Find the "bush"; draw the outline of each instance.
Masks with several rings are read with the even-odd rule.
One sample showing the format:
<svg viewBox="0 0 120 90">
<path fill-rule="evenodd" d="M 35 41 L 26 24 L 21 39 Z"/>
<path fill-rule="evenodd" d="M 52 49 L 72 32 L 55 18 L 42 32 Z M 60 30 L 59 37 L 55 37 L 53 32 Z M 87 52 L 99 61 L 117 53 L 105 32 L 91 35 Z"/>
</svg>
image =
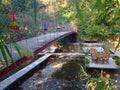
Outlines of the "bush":
<svg viewBox="0 0 120 90">
<path fill-rule="evenodd" d="M 83 80 L 83 81 L 89 78 L 89 76 L 85 71 L 83 67 L 80 63 L 82 63 L 78 60 L 74 60 L 70 61 L 68 63 L 64 64 L 62 68 L 60 68 L 62 69 L 57 71 L 53 74 L 53 78 L 54 77 L 58 79 L 67 80 L 71 81 L 72 80 Z"/>
</svg>

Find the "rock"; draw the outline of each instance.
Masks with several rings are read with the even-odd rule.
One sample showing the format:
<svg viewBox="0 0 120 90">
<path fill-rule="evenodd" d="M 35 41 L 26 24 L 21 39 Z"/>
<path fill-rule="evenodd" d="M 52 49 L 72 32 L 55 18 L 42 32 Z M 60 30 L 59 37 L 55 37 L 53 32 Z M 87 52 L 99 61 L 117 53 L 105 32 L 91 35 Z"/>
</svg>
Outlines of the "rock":
<svg viewBox="0 0 120 90">
<path fill-rule="evenodd" d="M 65 60 L 60 61 L 62 60 L 57 60 L 55 65 L 55 63 L 52 63 L 48 65 L 43 69 L 38 71 L 32 76 L 21 85 L 20 87 L 24 89 L 21 90 L 60 90 L 64 87 L 68 85 L 65 83 L 69 83 L 64 80 L 58 80 L 54 79 L 51 77 L 53 73 L 57 70 L 61 68 L 65 61 L 66 62 Z M 58 63 L 60 66 L 61 67 L 55 67 Z"/>
<path fill-rule="evenodd" d="M 42 76 L 42 72 L 40 70 L 36 72 L 37 77 L 41 77 Z"/>
<path fill-rule="evenodd" d="M 58 89 L 61 89 L 61 86 L 58 86 Z"/>
<path fill-rule="evenodd" d="M 105 77 L 108 81 L 110 78 L 110 74 L 106 74 Z"/>
</svg>

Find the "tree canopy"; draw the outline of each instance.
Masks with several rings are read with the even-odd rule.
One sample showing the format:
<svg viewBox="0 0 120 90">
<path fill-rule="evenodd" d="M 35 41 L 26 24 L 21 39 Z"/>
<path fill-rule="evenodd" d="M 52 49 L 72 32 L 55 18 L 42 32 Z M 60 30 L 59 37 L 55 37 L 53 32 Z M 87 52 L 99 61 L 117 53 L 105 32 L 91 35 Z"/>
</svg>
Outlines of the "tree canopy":
<svg viewBox="0 0 120 90">
<path fill-rule="evenodd" d="M 59 9 L 57 13 L 58 15 L 62 15 L 65 19 L 67 21 L 72 24 L 74 24 L 80 27 L 81 33 L 85 35 L 94 36 L 101 36 L 108 37 L 110 35 L 114 35 L 119 32 L 120 32 L 120 4 L 120 0 L 62 0 L 62 1 L 57 2 L 58 4 Z M 66 1 L 66 5 L 61 5 L 58 3 L 64 3 Z"/>
</svg>

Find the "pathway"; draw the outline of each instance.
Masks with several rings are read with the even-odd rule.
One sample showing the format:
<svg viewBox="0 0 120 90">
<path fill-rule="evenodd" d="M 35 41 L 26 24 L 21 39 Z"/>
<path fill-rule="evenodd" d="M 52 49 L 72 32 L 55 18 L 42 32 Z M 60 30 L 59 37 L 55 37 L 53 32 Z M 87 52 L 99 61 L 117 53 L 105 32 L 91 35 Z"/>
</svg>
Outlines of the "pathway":
<svg viewBox="0 0 120 90">
<path fill-rule="evenodd" d="M 66 86 L 65 83 L 65 81 L 61 81 L 53 79 L 51 76 L 56 70 L 59 70 L 66 61 L 65 59 L 61 60 L 57 60 L 53 63 L 49 65 L 48 65 L 43 69 L 41 70 L 41 74 L 43 75 L 40 76 L 36 73 L 31 77 L 24 82 L 20 87 L 21 88 L 23 89 L 21 90 L 61 90 L 62 87 Z"/>
<path fill-rule="evenodd" d="M 45 34 L 38 36 L 28 39 L 23 40 L 16 43 L 20 46 L 20 47 L 23 53 L 29 55 L 27 54 L 32 53 L 36 50 L 42 47 L 48 43 L 62 36 L 63 35 L 64 37 L 64 35 L 72 33 L 72 31 L 63 31 L 65 32 L 61 31 L 63 32 L 57 32 L 46 34 Z M 11 52 L 13 56 L 14 60 L 17 60 L 21 58 L 18 54 L 14 47 L 15 46 L 9 45 L 8 46 L 8 47 Z M 1 51 L 0 53 L 0 57 L 2 58 Z M 10 59 L 8 55 L 7 58 L 8 56 L 8 61 Z"/>
</svg>

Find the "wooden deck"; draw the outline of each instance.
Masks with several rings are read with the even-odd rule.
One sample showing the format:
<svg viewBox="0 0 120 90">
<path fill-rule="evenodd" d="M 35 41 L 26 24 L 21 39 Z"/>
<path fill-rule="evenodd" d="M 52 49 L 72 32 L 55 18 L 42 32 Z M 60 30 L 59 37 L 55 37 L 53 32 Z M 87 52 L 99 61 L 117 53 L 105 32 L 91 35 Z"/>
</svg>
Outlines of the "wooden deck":
<svg viewBox="0 0 120 90">
<path fill-rule="evenodd" d="M 50 53 L 51 55 L 58 55 L 58 56 L 85 56 L 85 54 L 84 53 Z M 42 55 L 47 53 L 39 53 L 39 55 Z M 49 53 L 48 53 L 49 54 Z"/>
<path fill-rule="evenodd" d="M 91 47 L 92 46 L 99 46 L 99 47 L 103 46 L 103 43 L 82 43 L 83 46 Z"/>
<path fill-rule="evenodd" d="M 7 88 L 13 83 L 26 74 L 34 68 L 44 61 L 49 57 L 52 55 L 50 54 L 46 54 L 48 55 L 45 55 L 34 62 L 24 68 L 20 70 L 14 74 L 12 75 L 0 82 L 0 90 L 10 90 L 5 88 Z"/>
</svg>

